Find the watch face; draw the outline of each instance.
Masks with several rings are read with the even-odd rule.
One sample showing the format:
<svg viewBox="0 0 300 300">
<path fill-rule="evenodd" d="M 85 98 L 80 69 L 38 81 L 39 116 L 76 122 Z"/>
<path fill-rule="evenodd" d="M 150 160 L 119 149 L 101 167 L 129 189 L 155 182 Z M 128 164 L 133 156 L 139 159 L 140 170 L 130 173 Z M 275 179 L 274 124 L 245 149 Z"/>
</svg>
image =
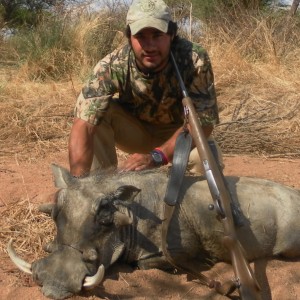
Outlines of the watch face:
<svg viewBox="0 0 300 300">
<path fill-rule="evenodd" d="M 160 154 L 161 153 L 155 152 L 157 151 L 152 151 L 151 153 L 153 161 L 154 161 L 155 165 L 162 165 L 163 163 L 163 159 Z"/>
</svg>

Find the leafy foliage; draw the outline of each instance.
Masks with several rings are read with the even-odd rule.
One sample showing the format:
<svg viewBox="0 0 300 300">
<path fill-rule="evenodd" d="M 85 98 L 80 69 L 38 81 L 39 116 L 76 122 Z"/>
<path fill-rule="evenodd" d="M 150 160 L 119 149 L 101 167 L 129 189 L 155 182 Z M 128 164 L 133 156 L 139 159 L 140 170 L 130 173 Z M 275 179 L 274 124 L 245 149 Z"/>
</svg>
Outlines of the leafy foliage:
<svg viewBox="0 0 300 300">
<path fill-rule="evenodd" d="M 78 2 L 78 0 L 0 0 L 0 12 L 3 20 L 11 26 L 17 27 L 22 26 L 35 26 L 39 23 L 40 17 L 46 11 L 53 7 L 56 7 L 62 9 L 67 3 L 74 2 Z"/>
<path fill-rule="evenodd" d="M 96 62 L 118 46 L 122 40 L 122 34 L 121 32 L 125 26 L 124 8 L 118 7 L 111 11 L 106 9 L 99 12 L 91 12 L 83 8 L 77 11 L 74 9 L 63 14 L 45 14 L 40 17 L 39 24 L 29 29 L 26 27 L 21 27 L 8 39 L 0 46 L 0 61 L 5 62 L 11 61 L 26 72 L 26 76 L 31 80 L 41 80 L 50 79 L 59 80 L 69 78 L 76 73 L 77 76 L 84 78 Z M 121 37 L 115 41 L 115 37 L 117 34 Z"/>
</svg>

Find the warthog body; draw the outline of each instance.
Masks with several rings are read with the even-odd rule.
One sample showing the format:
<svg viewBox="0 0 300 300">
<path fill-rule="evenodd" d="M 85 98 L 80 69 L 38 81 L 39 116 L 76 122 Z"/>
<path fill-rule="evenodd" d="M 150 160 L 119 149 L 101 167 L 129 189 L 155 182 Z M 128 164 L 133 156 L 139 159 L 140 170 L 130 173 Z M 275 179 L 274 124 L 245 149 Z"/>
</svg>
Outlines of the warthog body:
<svg viewBox="0 0 300 300">
<path fill-rule="evenodd" d="M 84 179 L 75 179 L 64 169 L 53 166 L 56 186 L 60 188 L 56 204 L 48 209 L 57 226 L 57 235 L 53 243 L 48 246 L 49 256 L 33 263 L 31 267 L 34 280 L 43 287 L 43 292 L 46 296 L 57 299 L 68 297 L 79 292 L 83 287 L 85 276 L 91 276 L 97 272 L 98 267 L 102 264 L 107 268 L 119 259 L 129 263 L 135 262 L 142 268 L 164 268 L 168 265 L 161 251 L 161 226 L 163 218 L 163 203 L 168 177 L 164 174 L 154 171 L 126 173 L 122 174 L 98 174 Z M 254 178 L 240 177 L 227 177 L 228 186 L 233 199 L 242 211 L 241 221 L 244 225 L 237 228 L 238 236 L 249 260 L 277 255 L 289 257 L 300 256 L 300 192 L 272 181 Z M 229 254 L 222 244 L 223 232 L 222 224 L 216 219 L 216 212 L 208 210 L 208 205 L 213 202 L 206 181 L 196 177 L 185 177 L 180 194 L 179 202 L 170 224 L 168 238 L 169 251 L 176 260 L 182 262 L 191 262 L 200 273 L 211 261 L 229 261 Z"/>
</svg>

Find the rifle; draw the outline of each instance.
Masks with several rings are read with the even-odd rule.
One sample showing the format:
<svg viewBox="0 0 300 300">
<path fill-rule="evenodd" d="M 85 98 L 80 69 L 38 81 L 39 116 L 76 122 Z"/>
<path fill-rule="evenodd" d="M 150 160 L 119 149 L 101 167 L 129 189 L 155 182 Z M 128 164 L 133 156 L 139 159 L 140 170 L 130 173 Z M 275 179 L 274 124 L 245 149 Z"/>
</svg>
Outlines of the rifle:
<svg viewBox="0 0 300 300">
<path fill-rule="evenodd" d="M 188 94 L 174 57 L 171 51 L 171 58 L 183 95 L 182 104 L 183 102 L 185 116 L 190 124 L 192 136 L 203 164 L 205 174 L 209 188 L 214 204 L 209 206 L 209 209 L 215 209 L 219 220 L 223 224 L 224 232 L 223 244 L 228 250 L 230 252 L 231 260 L 235 275 L 235 284 L 238 289 L 241 300 L 255 300 L 261 299 L 260 291 L 260 287 L 248 262 L 245 257 L 244 250 L 237 237 L 232 215 L 231 204 L 232 202 L 230 194 L 226 186 L 224 177 L 214 158 L 206 139 L 198 116 L 192 101 Z"/>
</svg>

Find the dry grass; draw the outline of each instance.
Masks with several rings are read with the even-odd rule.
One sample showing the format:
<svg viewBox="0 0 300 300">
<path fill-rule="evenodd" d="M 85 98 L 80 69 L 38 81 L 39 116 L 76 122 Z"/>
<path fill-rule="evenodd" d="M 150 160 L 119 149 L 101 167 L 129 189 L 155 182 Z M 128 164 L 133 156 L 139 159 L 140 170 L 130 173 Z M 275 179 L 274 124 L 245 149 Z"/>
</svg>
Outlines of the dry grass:
<svg viewBox="0 0 300 300">
<path fill-rule="evenodd" d="M 211 56 L 215 71 L 217 89 L 221 120 L 221 124 L 215 129 L 215 134 L 223 149 L 224 153 L 245 154 L 258 154 L 282 156 L 300 156 L 298 147 L 300 136 L 300 109 L 298 80 L 300 69 L 289 69 L 284 65 L 258 62 L 252 63 L 248 62 L 238 53 L 229 48 L 222 50 L 216 46 L 211 48 Z M 46 153 L 66 149 L 69 131 L 71 126 L 73 109 L 81 84 L 79 80 L 75 82 L 46 82 L 42 83 L 23 80 L 21 75 L 15 76 L 15 70 L 6 69 L 0 89 L 0 138 L 2 146 L 0 150 L 0 156 L 13 155 L 18 152 L 22 157 L 31 156 L 40 156 Z"/>
<path fill-rule="evenodd" d="M 0 156 L 5 155 L 13 155 L 17 153 L 24 155 L 42 155 L 50 151 L 54 152 L 58 150 L 66 147 L 67 140 L 72 119 L 74 103 L 79 90 L 79 83 L 76 88 L 73 82 L 53 82 L 41 83 L 24 80 L 22 80 L 22 72 L 18 74 L 15 70 L 9 69 L 5 69 L 2 75 L 2 87 L 0 87 L 0 139 L 3 146 L 0 151 Z"/>
<path fill-rule="evenodd" d="M 263 16 L 247 12 L 234 10 L 226 13 L 222 11 L 218 17 L 218 24 L 208 25 L 205 33 L 199 40 L 209 51 L 214 69 L 220 110 L 221 124 L 215 129 L 215 134 L 225 153 L 266 155 L 273 156 L 300 156 L 298 145 L 300 137 L 299 83 L 300 73 L 300 38 L 299 21 L 283 15 L 276 17 L 267 15 Z M 68 75 L 69 80 L 72 76 L 73 81 L 49 81 L 38 82 L 29 80 L 31 72 L 38 73 L 37 68 L 42 66 L 24 64 L 18 69 L 11 67 L 0 68 L 0 139 L 2 144 L 0 156 L 21 153 L 23 157 L 30 155 L 42 155 L 50 151 L 66 149 L 68 136 L 72 119 L 73 108 L 82 83 L 81 79 L 91 61 L 87 57 L 85 46 L 89 39 L 99 37 L 90 51 L 94 53 L 97 49 L 96 45 L 105 39 L 96 34 L 99 30 L 106 31 L 110 34 L 115 31 L 110 29 L 111 16 L 91 18 L 79 16 L 74 29 L 76 35 L 73 41 L 77 59 L 81 62 L 82 70 L 77 75 Z"/>
<path fill-rule="evenodd" d="M 300 152 L 298 148 L 300 137 L 300 105 L 298 100 L 300 96 L 299 86 L 300 70 L 300 38 L 299 21 L 291 19 L 285 16 L 280 16 L 276 19 L 270 17 L 249 15 L 245 12 L 239 14 L 235 22 L 229 23 L 228 18 L 222 21 L 222 15 L 218 27 L 209 27 L 207 33 L 201 42 L 207 46 L 214 66 L 220 111 L 221 123 L 215 130 L 215 135 L 225 153 L 277 156 L 300 156 Z"/>
<path fill-rule="evenodd" d="M 220 94 L 219 98 L 221 119 L 222 123 L 216 128 L 216 136 L 225 152 L 228 153 L 258 154 L 284 156 L 300 156 L 300 153 L 298 148 L 300 135 L 300 104 L 297 100 L 300 96 L 299 88 L 293 78 L 294 74 L 286 73 L 280 67 L 263 64 L 256 64 L 251 66 L 251 77 L 247 78 L 241 79 L 241 84 L 233 87 L 227 86 L 220 88 Z"/>
<path fill-rule="evenodd" d="M 54 237 L 54 225 L 52 220 L 44 214 L 40 213 L 35 205 L 25 200 L 20 202 L 7 205 L 1 213 L 0 226 L 0 252 L 5 253 L 8 242 L 11 238 L 15 240 L 14 246 L 18 254 L 29 256 L 33 259 L 36 259 L 40 257 L 43 251 L 43 246 L 50 241 L 50 237 Z"/>
</svg>

